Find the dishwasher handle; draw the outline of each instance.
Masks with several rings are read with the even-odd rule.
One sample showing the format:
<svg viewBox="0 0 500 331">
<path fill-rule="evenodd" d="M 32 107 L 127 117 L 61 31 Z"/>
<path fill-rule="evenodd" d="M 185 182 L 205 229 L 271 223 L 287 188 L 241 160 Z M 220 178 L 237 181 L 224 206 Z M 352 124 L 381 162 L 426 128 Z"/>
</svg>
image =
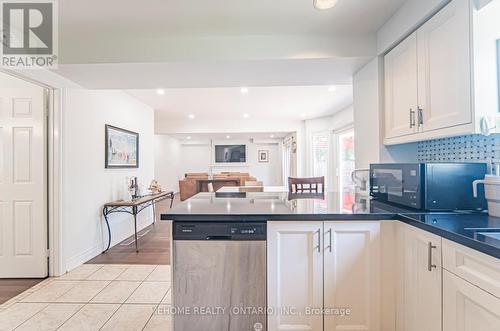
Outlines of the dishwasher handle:
<svg viewBox="0 0 500 331">
<path fill-rule="evenodd" d="M 206 240 L 220 240 L 218 241 L 227 240 L 231 240 L 232 238 L 232 236 L 224 235 L 215 235 L 211 236 L 206 236 Z"/>
</svg>

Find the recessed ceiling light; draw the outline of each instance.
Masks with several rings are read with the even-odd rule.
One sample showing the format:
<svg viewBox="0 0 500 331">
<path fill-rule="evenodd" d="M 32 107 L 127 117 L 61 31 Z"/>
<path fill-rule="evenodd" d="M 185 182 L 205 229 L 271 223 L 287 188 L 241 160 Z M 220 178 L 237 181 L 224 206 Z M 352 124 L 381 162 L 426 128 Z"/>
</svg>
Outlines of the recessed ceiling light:
<svg viewBox="0 0 500 331">
<path fill-rule="evenodd" d="M 301 113 L 300 116 L 302 117 L 306 117 L 307 115 L 307 113 Z"/>
<path fill-rule="evenodd" d="M 248 118 L 250 116 L 248 115 L 250 114 L 247 113 L 243 114 L 244 119 L 245 118 Z"/>
<path fill-rule="evenodd" d="M 226 139 L 230 139 L 230 136 L 228 135 L 227 134 Z"/>
<path fill-rule="evenodd" d="M 329 92 L 335 92 L 337 88 L 335 87 L 337 86 L 330 86 L 328 89 Z"/>
<path fill-rule="evenodd" d="M 270 136 L 270 138 L 274 138 L 275 137 L 272 133 Z"/>
<path fill-rule="evenodd" d="M 195 115 L 194 114 L 190 114 L 188 115 L 189 119 L 194 119 L 195 117 Z"/>
<path fill-rule="evenodd" d="M 190 140 L 191 138 L 191 136 L 187 136 L 186 139 Z"/>
<path fill-rule="evenodd" d="M 338 0 L 313 0 L 313 4 L 316 9 L 322 10 L 329 9 L 333 7 L 337 4 Z"/>
<path fill-rule="evenodd" d="M 242 87 L 240 90 L 241 93 L 244 94 L 248 93 L 248 91 L 249 91 L 247 87 Z"/>
<path fill-rule="evenodd" d="M 165 94 L 165 90 L 161 89 L 157 89 L 156 92 L 158 95 L 164 95 Z"/>
</svg>

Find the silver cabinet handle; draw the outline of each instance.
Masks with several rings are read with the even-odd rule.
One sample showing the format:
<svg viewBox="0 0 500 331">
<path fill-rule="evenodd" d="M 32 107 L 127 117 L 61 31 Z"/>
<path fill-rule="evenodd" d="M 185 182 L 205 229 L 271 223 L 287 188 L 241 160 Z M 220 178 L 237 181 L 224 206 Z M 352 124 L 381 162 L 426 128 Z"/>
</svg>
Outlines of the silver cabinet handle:
<svg viewBox="0 0 500 331">
<path fill-rule="evenodd" d="M 315 248 L 317 248 L 318 252 L 321 252 L 321 229 L 318 229 L 317 232 L 318 236 L 318 240 L 317 245 Z"/>
<path fill-rule="evenodd" d="M 413 128 L 415 125 L 415 112 L 411 107 L 409 110 L 409 114 L 410 128 Z"/>
<path fill-rule="evenodd" d="M 432 250 L 438 247 L 434 245 L 430 241 L 428 244 L 428 271 L 432 271 L 432 268 L 437 268 L 437 266 L 433 264 L 432 263 Z"/>
<path fill-rule="evenodd" d="M 418 116 L 418 124 L 419 126 L 423 125 L 423 109 L 419 107 L 417 108 Z"/>
<path fill-rule="evenodd" d="M 330 229 L 328 230 L 329 238 L 329 245 L 327 247 L 329 250 L 329 252 L 332 252 L 333 248 L 332 243 L 332 229 Z"/>
</svg>

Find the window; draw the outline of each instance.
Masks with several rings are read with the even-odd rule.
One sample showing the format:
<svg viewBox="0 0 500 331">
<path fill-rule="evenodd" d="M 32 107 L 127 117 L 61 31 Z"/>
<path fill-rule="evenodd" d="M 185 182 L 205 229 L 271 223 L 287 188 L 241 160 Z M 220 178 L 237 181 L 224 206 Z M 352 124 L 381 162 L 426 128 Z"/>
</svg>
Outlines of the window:
<svg viewBox="0 0 500 331">
<path fill-rule="evenodd" d="M 340 194 L 340 202 L 342 210 L 350 211 L 355 201 L 355 195 L 354 184 L 351 175 L 355 168 L 354 129 L 348 130 L 338 134 L 338 139 L 337 143 L 338 149 L 338 186 Z"/>
<path fill-rule="evenodd" d="M 325 176 L 325 186 L 327 182 L 328 162 L 329 152 L 328 154 L 329 146 L 329 135 L 327 131 L 322 133 L 318 133 L 313 135 L 312 149 L 313 153 L 313 176 L 318 177 Z"/>
</svg>

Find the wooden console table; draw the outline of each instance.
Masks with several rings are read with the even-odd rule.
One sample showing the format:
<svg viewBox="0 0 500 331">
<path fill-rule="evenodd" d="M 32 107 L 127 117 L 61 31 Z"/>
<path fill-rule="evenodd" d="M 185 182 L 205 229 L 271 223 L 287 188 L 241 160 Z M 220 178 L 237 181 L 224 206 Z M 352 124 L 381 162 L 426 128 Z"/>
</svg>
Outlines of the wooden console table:
<svg viewBox="0 0 500 331">
<path fill-rule="evenodd" d="M 131 200 L 122 200 L 106 203 L 103 208 L 103 215 L 107 226 L 109 239 L 107 247 L 103 252 L 104 253 L 109 250 L 111 242 L 111 233 L 108 216 L 113 213 L 127 213 L 133 215 L 134 219 L 134 233 L 136 252 L 138 252 L 137 233 L 137 214 L 146 208 L 152 205 L 153 213 L 153 225 L 156 221 L 155 203 L 171 198 L 170 207 L 171 209 L 174 199 L 174 192 L 170 191 L 171 192 L 163 192 L 155 194 L 147 195 Z"/>
</svg>

